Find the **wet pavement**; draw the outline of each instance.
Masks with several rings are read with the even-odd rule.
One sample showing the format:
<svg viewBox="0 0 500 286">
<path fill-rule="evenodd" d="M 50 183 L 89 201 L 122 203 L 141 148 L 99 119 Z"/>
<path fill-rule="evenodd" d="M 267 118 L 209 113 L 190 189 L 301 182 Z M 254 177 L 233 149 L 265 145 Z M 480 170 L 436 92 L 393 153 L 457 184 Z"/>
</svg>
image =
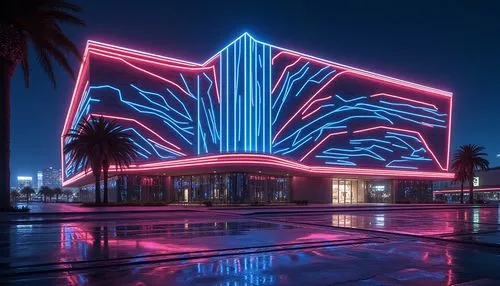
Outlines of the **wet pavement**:
<svg viewBox="0 0 500 286">
<path fill-rule="evenodd" d="M 190 209 L 163 212 L 85 213 L 50 215 L 41 214 L 10 216 L 1 215 L 0 226 L 0 284 L 25 285 L 264 285 L 330 285 L 334 284 L 357 285 L 500 285 L 500 273 L 495 270 L 500 263 L 500 209 L 496 207 L 467 207 L 451 209 L 364 210 L 360 211 L 347 210 L 343 212 L 327 210 L 311 213 L 300 210 L 292 213 L 288 210 L 256 213 L 226 213 L 220 210 Z"/>
</svg>

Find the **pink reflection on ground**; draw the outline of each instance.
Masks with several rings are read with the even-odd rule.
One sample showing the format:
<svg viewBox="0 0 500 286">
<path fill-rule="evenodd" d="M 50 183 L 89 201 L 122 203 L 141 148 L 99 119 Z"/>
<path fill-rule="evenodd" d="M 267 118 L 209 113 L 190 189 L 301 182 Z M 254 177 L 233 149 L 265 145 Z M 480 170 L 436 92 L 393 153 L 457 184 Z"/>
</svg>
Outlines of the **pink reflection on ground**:
<svg viewBox="0 0 500 286">
<path fill-rule="evenodd" d="M 73 248 L 75 243 L 84 242 L 89 245 L 94 245 L 97 241 L 100 245 L 101 242 L 105 244 L 109 247 L 127 248 L 131 248 L 135 249 L 140 248 L 167 253 L 190 252 L 206 251 L 211 249 L 206 247 L 181 245 L 170 243 L 164 243 L 135 239 L 120 238 L 120 239 L 113 238 L 109 239 L 106 238 L 107 235 L 112 235 L 110 230 L 106 236 L 103 232 L 107 230 L 100 231 L 96 236 L 90 231 L 86 231 L 81 227 L 74 224 L 62 224 L 60 234 L 60 250 L 68 250 Z M 102 232 L 104 237 L 100 237 Z"/>
</svg>

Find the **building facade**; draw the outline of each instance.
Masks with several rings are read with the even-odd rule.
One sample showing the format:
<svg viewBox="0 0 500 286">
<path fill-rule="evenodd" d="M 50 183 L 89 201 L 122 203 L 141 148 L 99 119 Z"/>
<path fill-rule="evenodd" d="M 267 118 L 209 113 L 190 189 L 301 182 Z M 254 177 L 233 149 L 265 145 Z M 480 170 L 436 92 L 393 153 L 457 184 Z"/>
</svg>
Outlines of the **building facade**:
<svg viewBox="0 0 500 286">
<path fill-rule="evenodd" d="M 448 172 L 452 108 L 452 93 L 347 66 L 262 42 L 245 33 L 203 63 L 195 63 L 93 41 L 88 42 L 63 130 L 62 135 L 75 128 L 82 119 L 99 116 L 116 121 L 130 133 L 139 157 L 129 168 L 119 171 L 111 170 L 111 200 L 163 200 L 186 203 L 210 200 L 223 203 L 280 202 L 299 200 L 322 203 L 346 204 L 350 203 L 432 201 L 432 181 L 452 178 L 453 174 Z M 62 156 L 63 186 L 84 187 L 91 198 L 92 175 L 72 163 L 70 153 Z M 61 148 L 68 141 L 61 135 Z"/>
<path fill-rule="evenodd" d="M 473 183 L 473 189 L 474 199 L 485 202 L 490 201 L 500 201 L 500 167 L 495 167 L 485 171 L 479 171 L 474 178 Z M 446 181 L 434 182 L 433 189 L 434 190 L 433 194 L 436 201 L 454 202 L 460 202 L 461 196 L 461 183 L 451 180 Z M 467 202 L 469 198 L 469 183 L 464 181 L 464 200 Z"/>
<path fill-rule="evenodd" d="M 18 176 L 17 179 L 17 185 L 18 189 L 21 189 L 25 187 L 33 187 L 33 178 L 30 176 Z"/>
<path fill-rule="evenodd" d="M 56 168 L 50 167 L 43 169 L 43 171 L 38 171 L 37 176 L 39 184 L 41 183 L 42 184 L 38 187 L 45 186 L 52 188 L 61 188 L 62 186 L 62 170 Z M 41 174 L 41 179 L 40 177 Z"/>
</svg>

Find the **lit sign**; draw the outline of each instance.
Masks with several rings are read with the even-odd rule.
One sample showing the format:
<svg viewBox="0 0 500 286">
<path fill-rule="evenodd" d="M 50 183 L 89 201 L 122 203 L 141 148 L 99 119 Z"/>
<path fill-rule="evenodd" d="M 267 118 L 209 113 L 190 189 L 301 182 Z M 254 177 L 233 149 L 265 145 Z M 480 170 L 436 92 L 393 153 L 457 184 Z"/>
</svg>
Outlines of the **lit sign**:
<svg viewBox="0 0 500 286">
<path fill-rule="evenodd" d="M 478 177 L 474 177 L 473 180 L 473 186 L 476 187 L 480 186 L 480 178 Z"/>
<path fill-rule="evenodd" d="M 373 190 L 378 192 L 382 192 L 385 191 L 385 186 L 383 185 L 376 185 L 372 187 Z"/>
<path fill-rule="evenodd" d="M 17 180 L 22 181 L 32 181 L 32 177 L 28 176 L 19 176 L 18 175 Z"/>
</svg>

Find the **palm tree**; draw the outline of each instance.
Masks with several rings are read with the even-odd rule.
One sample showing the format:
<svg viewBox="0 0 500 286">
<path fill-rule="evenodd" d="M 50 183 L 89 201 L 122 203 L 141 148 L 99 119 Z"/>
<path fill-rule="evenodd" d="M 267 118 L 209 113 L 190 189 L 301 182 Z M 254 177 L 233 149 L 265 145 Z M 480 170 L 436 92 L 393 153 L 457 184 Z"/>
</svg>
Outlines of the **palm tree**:
<svg viewBox="0 0 500 286">
<path fill-rule="evenodd" d="M 43 201 L 46 202 L 47 202 L 47 197 L 50 197 L 52 192 L 52 189 L 50 187 L 46 186 L 42 186 L 39 191 L 38 194 L 43 196 Z"/>
<path fill-rule="evenodd" d="M 10 197 L 13 201 L 15 206 L 15 204 L 20 195 L 18 191 L 14 190 L 12 190 L 10 194 Z"/>
<path fill-rule="evenodd" d="M 31 195 L 35 193 L 34 189 L 28 186 L 27 186 L 22 189 L 21 188 L 20 194 L 24 195 L 26 198 L 26 203 L 28 203 L 30 201 Z"/>
<path fill-rule="evenodd" d="M 100 204 L 100 188 L 101 174 L 102 172 L 104 183 L 104 203 L 108 203 L 108 192 L 107 188 L 108 172 L 111 164 L 115 165 L 117 169 L 125 166 L 129 166 L 136 156 L 136 151 L 128 133 L 119 125 L 114 121 L 108 121 L 101 117 L 96 118 L 92 117 L 89 120 L 85 119 L 80 122 L 76 129 L 72 129 L 65 137 L 69 139 L 67 144 L 64 147 L 64 154 L 70 154 L 71 160 L 69 161 L 77 166 L 83 165 L 86 172 L 90 167 L 93 173 L 95 181 L 95 200 L 96 204 Z"/>
<path fill-rule="evenodd" d="M 63 192 L 61 188 L 57 187 L 53 189 L 53 193 L 56 197 L 56 202 L 58 202 L 59 198 L 59 196 L 63 194 Z"/>
<path fill-rule="evenodd" d="M 455 159 L 457 157 L 457 153 L 456 151 L 455 155 L 452 165 L 452 170 L 455 174 L 454 182 L 460 182 L 461 190 L 461 196 L 460 200 L 462 205 L 464 202 L 464 184 L 468 179 L 466 170 L 462 167 L 464 166 L 460 164 L 460 160 L 459 159 Z M 459 158 L 461 156 L 459 155 L 458 155 Z"/>
<path fill-rule="evenodd" d="M 469 185 L 469 203 L 472 204 L 473 202 L 473 182 L 476 171 L 481 170 L 487 170 L 489 166 L 489 161 L 483 157 L 488 155 L 482 151 L 484 151 L 484 147 L 472 144 L 469 144 L 460 146 L 458 150 L 455 152 L 452 164 L 452 170 L 458 170 L 460 174 L 457 174 L 464 177 L 464 181 L 468 179 Z"/>
<path fill-rule="evenodd" d="M 11 80 L 17 65 L 20 64 L 22 68 L 26 87 L 29 85 L 28 43 L 31 43 L 37 54 L 38 61 L 54 86 L 56 86 L 53 64 L 54 60 L 74 78 L 74 73 L 68 61 L 68 53 L 80 59 L 80 54 L 74 43 L 64 34 L 61 28 L 61 24 L 69 24 L 83 26 L 84 22 L 75 15 L 83 10 L 78 6 L 63 0 L 42 0 L 38 1 L 24 0 L 1 0 L 0 5 L 0 132 L 1 136 L 0 143 L 0 208 L 8 208 L 9 204 L 10 178 L 10 104 Z"/>
</svg>

